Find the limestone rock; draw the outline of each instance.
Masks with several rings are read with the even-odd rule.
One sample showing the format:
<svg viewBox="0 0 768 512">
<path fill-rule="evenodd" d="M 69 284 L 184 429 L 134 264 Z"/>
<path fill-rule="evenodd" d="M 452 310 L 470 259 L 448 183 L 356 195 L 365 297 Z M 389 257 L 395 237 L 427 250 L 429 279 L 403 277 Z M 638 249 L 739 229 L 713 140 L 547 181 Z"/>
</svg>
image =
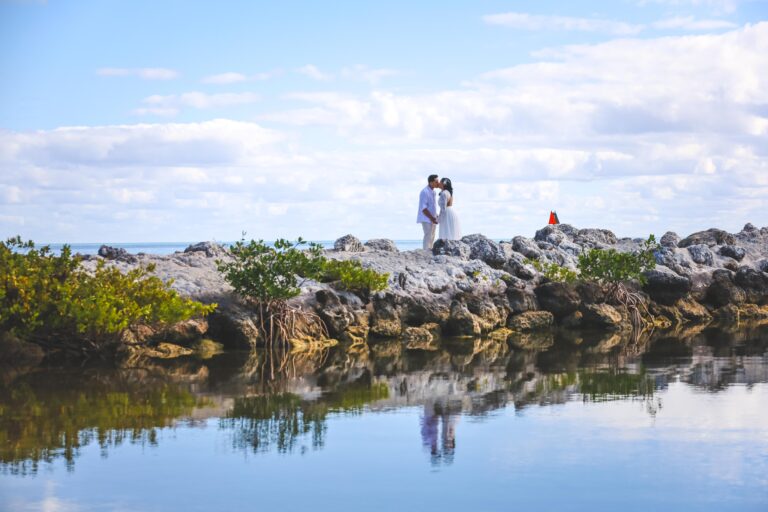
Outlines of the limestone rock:
<svg viewBox="0 0 768 512">
<path fill-rule="evenodd" d="M 550 282 L 540 285 L 535 289 L 535 293 L 541 308 L 546 311 L 551 312 L 555 317 L 560 318 L 566 316 L 579 308 L 581 300 L 573 285 L 561 282 Z"/>
<path fill-rule="evenodd" d="M 190 245 L 184 249 L 184 253 L 202 252 L 208 257 L 219 257 L 228 253 L 227 249 L 221 245 L 211 241 L 207 241 Z"/>
<path fill-rule="evenodd" d="M 487 332 L 504 325 L 508 314 L 503 305 L 498 304 L 489 296 L 479 295 L 467 295 L 461 299 L 465 301 L 469 311 L 475 316 L 480 326 L 482 332 Z"/>
<path fill-rule="evenodd" d="M 590 248 L 602 248 L 609 245 L 615 245 L 618 240 L 616 236 L 612 231 L 605 229 L 600 229 L 589 228 L 585 229 L 579 229 L 573 241 L 578 245 Z"/>
<path fill-rule="evenodd" d="M 397 337 L 402 333 L 403 325 L 403 320 L 400 315 L 401 311 L 397 306 L 397 296 L 392 292 L 386 291 L 373 296 L 371 302 L 370 333 L 378 337 Z"/>
<path fill-rule="evenodd" d="M 583 323 L 583 316 L 582 312 L 577 310 L 568 315 L 564 317 L 560 320 L 560 324 L 563 328 L 570 329 L 576 329 L 581 327 Z"/>
<path fill-rule="evenodd" d="M 678 243 L 680 242 L 680 237 L 674 232 L 668 231 L 661 237 L 660 242 L 660 246 L 668 248 L 674 248 L 678 247 Z"/>
<path fill-rule="evenodd" d="M 701 322 L 711 320 L 711 316 L 707 309 L 699 303 L 691 298 L 684 298 L 679 300 L 676 305 L 683 317 L 687 320 L 695 322 Z"/>
<path fill-rule="evenodd" d="M 246 349 L 251 349 L 256 346 L 262 341 L 260 337 L 257 325 L 258 319 L 254 312 L 242 303 L 230 300 L 219 304 L 219 308 L 207 317 L 209 325 L 208 336 L 224 344 L 226 348 L 239 350 Z"/>
<path fill-rule="evenodd" d="M 525 280 L 533 280 L 537 275 L 537 271 L 532 265 L 525 262 L 526 258 L 520 253 L 514 252 L 509 257 L 505 263 L 503 269 L 518 278 Z"/>
<path fill-rule="evenodd" d="M 536 260 L 542 256 L 542 252 L 533 240 L 521 236 L 517 236 L 512 239 L 512 246 L 514 250 L 527 258 Z"/>
<path fill-rule="evenodd" d="M 555 225 L 548 225 L 541 229 L 535 232 L 534 240 L 546 242 L 556 246 L 565 240 L 569 240 L 573 241 L 578 234 L 579 230 L 568 224 L 557 224 Z"/>
<path fill-rule="evenodd" d="M 507 325 L 512 330 L 524 332 L 551 328 L 554 321 L 554 316 L 549 311 L 529 311 L 508 318 Z"/>
<path fill-rule="evenodd" d="M 457 257 L 463 260 L 469 260 L 471 255 L 471 249 L 469 245 L 462 241 L 458 240 L 448 240 L 438 239 L 433 246 L 433 255 L 444 255 Z"/>
<path fill-rule="evenodd" d="M 538 309 L 538 301 L 535 294 L 531 289 L 525 288 L 508 287 L 506 295 L 509 302 L 509 306 L 513 314 L 523 313 L 529 311 L 533 311 Z"/>
<path fill-rule="evenodd" d="M 387 252 L 399 252 L 399 251 L 394 241 L 389 239 L 372 239 L 367 241 L 364 245 L 370 250 L 382 251 Z"/>
<path fill-rule="evenodd" d="M 720 255 L 732 258 L 737 261 L 741 261 L 745 257 L 746 253 L 745 249 L 741 247 L 732 245 L 725 245 L 720 248 L 719 253 Z"/>
<path fill-rule="evenodd" d="M 615 330 L 621 329 L 624 325 L 624 320 L 620 312 L 608 304 L 602 303 L 600 304 L 586 304 L 582 306 L 581 311 L 583 315 L 583 325 L 592 327 Z"/>
<path fill-rule="evenodd" d="M 126 249 L 113 247 L 112 246 L 102 245 L 98 250 L 98 255 L 108 260 L 114 260 L 121 261 L 129 263 L 135 263 L 138 259 L 133 255 L 129 254 Z"/>
<path fill-rule="evenodd" d="M 466 304 L 459 300 L 454 300 L 451 305 L 450 312 L 450 316 L 446 324 L 446 334 L 450 336 L 473 337 L 478 336 L 482 333 L 482 329 L 476 316 L 470 312 Z"/>
<path fill-rule="evenodd" d="M 694 233 L 679 242 L 677 247 L 685 248 L 690 246 L 703 244 L 709 246 L 721 245 L 725 244 L 732 245 L 736 242 L 735 237 L 729 233 L 721 229 L 711 228 L 711 229 Z"/>
<path fill-rule="evenodd" d="M 745 290 L 747 302 L 755 304 L 764 304 L 768 303 L 768 273 L 758 271 L 746 266 L 742 266 L 735 274 L 735 283 Z"/>
<path fill-rule="evenodd" d="M 348 234 L 338 239 L 334 242 L 334 250 L 344 252 L 364 252 L 365 248 L 360 240 L 352 235 Z"/>
<path fill-rule="evenodd" d="M 734 283 L 734 273 L 725 269 L 718 269 L 713 272 L 713 281 L 707 289 L 706 298 L 707 302 L 718 308 L 731 304 L 740 304 L 746 301 L 746 292 Z"/>
<path fill-rule="evenodd" d="M 662 266 L 657 266 L 654 270 L 646 271 L 645 274 L 647 281 L 643 289 L 652 299 L 662 304 L 668 305 L 672 305 L 679 299 L 685 296 L 691 291 L 692 283 L 688 277 L 681 276 Z"/>
<path fill-rule="evenodd" d="M 592 281 L 587 281 L 583 282 L 579 282 L 576 286 L 576 290 L 583 303 L 590 304 L 595 304 L 602 303 L 606 301 L 605 291 L 601 285 Z"/>
<path fill-rule="evenodd" d="M 163 330 L 154 337 L 157 339 L 183 345 L 188 345 L 193 342 L 200 339 L 208 330 L 209 327 L 207 319 L 199 319 L 193 318 L 174 324 Z"/>
<path fill-rule="evenodd" d="M 317 313 L 323 321 L 327 328 L 330 336 L 337 337 L 346 332 L 355 319 L 354 315 L 341 301 L 338 295 L 332 290 L 325 289 L 317 291 L 315 295 L 317 303 Z"/>
<path fill-rule="evenodd" d="M 501 268 L 507 260 L 506 255 L 499 243 L 495 242 L 480 234 L 473 234 L 462 237 L 461 241 L 467 244 L 470 248 L 470 259 L 478 259 L 484 262 L 493 268 Z"/>
<path fill-rule="evenodd" d="M 706 244 L 698 244 L 696 245 L 691 245 L 687 246 L 687 249 L 690 254 L 693 261 L 700 264 L 705 265 L 712 266 L 714 259 L 713 253 Z"/>
</svg>

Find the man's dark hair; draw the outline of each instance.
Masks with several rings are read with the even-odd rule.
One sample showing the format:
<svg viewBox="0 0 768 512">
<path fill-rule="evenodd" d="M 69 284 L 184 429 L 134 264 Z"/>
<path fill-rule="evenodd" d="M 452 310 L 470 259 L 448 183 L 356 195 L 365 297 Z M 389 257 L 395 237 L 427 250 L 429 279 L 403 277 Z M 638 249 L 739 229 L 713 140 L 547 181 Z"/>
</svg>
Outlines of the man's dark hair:
<svg viewBox="0 0 768 512">
<path fill-rule="evenodd" d="M 434 174 L 432 174 L 428 176 L 428 183 L 430 183 L 434 181 L 435 180 L 437 180 L 438 176 L 439 175 Z"/>
</svg>

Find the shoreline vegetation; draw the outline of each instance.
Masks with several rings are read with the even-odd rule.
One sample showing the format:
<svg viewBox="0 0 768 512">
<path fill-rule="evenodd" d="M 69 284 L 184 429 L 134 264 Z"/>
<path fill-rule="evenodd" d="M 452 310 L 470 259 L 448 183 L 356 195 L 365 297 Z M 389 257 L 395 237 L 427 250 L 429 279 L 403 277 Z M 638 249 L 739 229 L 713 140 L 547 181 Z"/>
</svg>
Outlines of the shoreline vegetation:
<svg viewBox="0 0 768 512">
<path fill-rule="evenodd" d="M 229 349 L 250 350 L 265 346 L 284 355 L 269 364 L 278 370 L 289 353 L 321 351 L 336 344 L 353 347 L 386 339 L 399 339 L 404 346 L 428 348 L 443 339 L 470 345 L 479 338 L 502 341 L 514 349 L 546 344 L 553 331 L 601 331 L 618 338 L 623 343 L 636 343 L 652 334 L 697 325 L 768 321 L 768 227 L 758 228 L 750 224 L 733 234 L 714 228 L 684 237 L 668 231 L 659 240 L 618 238 L 608 229 L 577 229 L 563 224 L 546 226 L 530 238 L 519 236 L 498 243 L 477 233 L 456 241 L 437 241 L 432 251 L 399 251 L 392 240 L 378 239 L 363 243 L 350 234 L 337 240 L 332 251 L 307 242 L 241 240 L 228 248 L 206 241 L 170 255 L 131 254 L 124 250 L 103 246 L 98 256 L 72 254 L 67 246 L 58 254 L 15 237 L 0 244 L 0 363 L 14 365 L 30 361 L 98 358 L 129 362 L 143 357 L 164 359 Z"/>
</svg>

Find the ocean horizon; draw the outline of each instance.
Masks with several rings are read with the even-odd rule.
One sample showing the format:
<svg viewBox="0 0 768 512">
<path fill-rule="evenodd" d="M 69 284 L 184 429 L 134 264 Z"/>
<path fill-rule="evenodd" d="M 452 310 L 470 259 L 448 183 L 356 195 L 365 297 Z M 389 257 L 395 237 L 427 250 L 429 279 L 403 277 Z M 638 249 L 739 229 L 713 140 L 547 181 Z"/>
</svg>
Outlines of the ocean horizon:
<svg viewBox="0 0 768 512">
<path fill-rule="evenodd" d="M 94 255 L 98 253 L 99 248 L 103 245 L 124 249 L 132 254 L 137 254 L 141 253 L 159 255 L 172 254 L 176 252 L 182 252 L 189 246 L 200 242 L 199 240 L 194 242 L 108 242 L 64 243 L 36 244 L 39 247 L 48 246 L 55 252 L 60 252 L 65 245 L 68 245 L 73 253 L 78 253 L 84 255 Z M 419 249 L 422 243 L 422 240 L 393 240 L 400 251 Z M 332 249 L 334 244 L 334 240 L 319 240 L 313 241 L 320 244 L 327 249 Z M 227 247 L 236 242 L 234 241 L 218 241 L 217 243 Z M 274 241 L 267 241 L 269 245 Z"/>
</svg>

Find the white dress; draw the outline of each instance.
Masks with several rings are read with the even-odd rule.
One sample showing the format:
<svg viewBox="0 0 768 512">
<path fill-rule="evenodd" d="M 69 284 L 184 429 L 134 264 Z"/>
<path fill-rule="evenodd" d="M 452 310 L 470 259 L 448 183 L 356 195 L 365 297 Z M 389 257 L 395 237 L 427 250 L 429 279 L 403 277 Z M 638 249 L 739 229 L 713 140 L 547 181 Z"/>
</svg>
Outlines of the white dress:
<svg viewBox="0 0 768 512">
<path fill-rule="evenodd" d="M 448 206 L 448 203 L 451 198 L 451 193 L 444 189 L 439 196 L 439 205 L 441 210 L 438 219 L 439 234 L 438 238 L 445 240 L 459 240 L 461 237 L 461 232 L 459 220 L 452 206 Z"/>
</svg>

